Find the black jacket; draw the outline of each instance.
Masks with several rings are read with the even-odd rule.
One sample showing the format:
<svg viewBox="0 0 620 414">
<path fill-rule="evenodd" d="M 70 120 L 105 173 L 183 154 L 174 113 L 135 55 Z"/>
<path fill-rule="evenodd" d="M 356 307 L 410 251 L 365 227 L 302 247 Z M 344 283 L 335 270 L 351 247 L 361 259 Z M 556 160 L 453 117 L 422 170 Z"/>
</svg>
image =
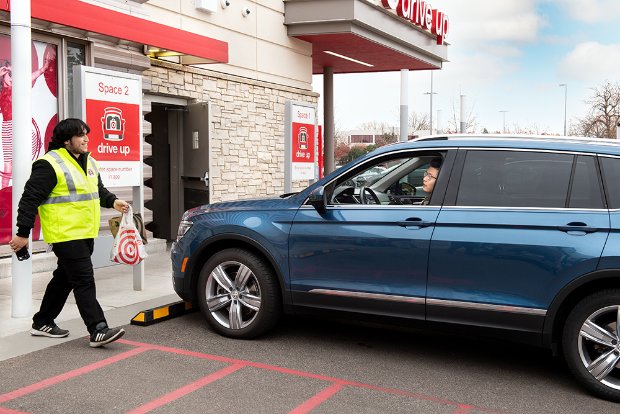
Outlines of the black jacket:
<svg viewBox="0 0 620 414">
<path fill-rule="evenodd" d="M 17 226 L 17 235 L 21 237 L 28 237 L 34 225 L 39 206 L 47 199 L 57 183 L 55 170 L 49 162 L 43 159 L 39 159 L 33 163 L 31 175 L 25 185 L 24 191 L 18 205 Z M 100 206 L 108 208 L 112 208 L 117 197 L 106 189 L 103 184 L 100 175 L 98 177 L 98 183 Z M 90 153 L 86 153 L 77 157 L 77 161 L 86 174 L 87 159 Z"/>
</svg>

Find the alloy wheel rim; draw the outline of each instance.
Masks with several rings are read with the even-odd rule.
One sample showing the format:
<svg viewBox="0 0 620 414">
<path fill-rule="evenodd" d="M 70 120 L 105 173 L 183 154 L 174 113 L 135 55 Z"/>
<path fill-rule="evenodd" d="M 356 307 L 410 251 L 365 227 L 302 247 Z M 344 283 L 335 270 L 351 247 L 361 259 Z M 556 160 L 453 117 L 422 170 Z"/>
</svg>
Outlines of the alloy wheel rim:
<svg viewBox="0 0 620 414">
<path fill-rule="evenodd" d="M 207 305 L 210 313 L 221 326 L 234 330 L 242 329 L 252 324 L 260 311 L 261 301 L 261 292 L 259 283 L 254 273 L 243 263 L 236 261 L 226 261 L 216 266 L 209 275 L 206 286 L 206 292 Z"/>
<path fill-rule="evenodd" d="M 598 381 L 603 384 L 616 390 L 620 390 L 620 339 L 619 335 L 620 327 L 620 306 L 615 305 L 605 307 L 593 313 L 585 320 L 580 329 L 578 340 L 578 350 L 581 361 L 588 372 Z"/>
</svg>

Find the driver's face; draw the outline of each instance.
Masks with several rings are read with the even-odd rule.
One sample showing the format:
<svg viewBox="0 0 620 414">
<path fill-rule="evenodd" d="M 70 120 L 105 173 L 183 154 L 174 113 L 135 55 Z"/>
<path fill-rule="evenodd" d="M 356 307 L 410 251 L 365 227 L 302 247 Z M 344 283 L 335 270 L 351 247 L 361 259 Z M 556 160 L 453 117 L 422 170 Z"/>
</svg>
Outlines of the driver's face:
<svg viewBox="0 0 620 414">
<path fill-rule="evenodd" d="M 430 194 L 433 190 L 439 173 L 439 169 L 432 167 L 429 166 L 426 171 L 424 175 L 423 182 L 423 189 L 425 192 Z"/>
</svg>

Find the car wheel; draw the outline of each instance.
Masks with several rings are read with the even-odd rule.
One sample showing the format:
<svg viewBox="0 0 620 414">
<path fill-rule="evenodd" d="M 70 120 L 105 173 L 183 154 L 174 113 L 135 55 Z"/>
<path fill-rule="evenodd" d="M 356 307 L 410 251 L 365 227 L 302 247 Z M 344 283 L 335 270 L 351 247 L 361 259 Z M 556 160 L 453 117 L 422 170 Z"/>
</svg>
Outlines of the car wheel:
<svg viewBox="0 0 620 414">
<path fill-rule="evenodd" d="M 272 268 L 256 255 L 244 249 L 227 249 L 217 253 L 208 260 L 201 271 L 198 282 L 198 298 L 200 309 L 213 329 L 222 335 L 234 338 L 249 339 L 264 333 L 276 324 L 281 312 L 281 296 L 279 287 L 276 277 Z"/>
<path fill-rule="evenodd" d="M 578 381 L 594 394 L 605 399 L 620 402 L 620 290 L 607 290 L 598 292 L 583 299 L 570 313 L 565 324 L 562 340 L 563 352 L 568 365 Z"/>
</svg>

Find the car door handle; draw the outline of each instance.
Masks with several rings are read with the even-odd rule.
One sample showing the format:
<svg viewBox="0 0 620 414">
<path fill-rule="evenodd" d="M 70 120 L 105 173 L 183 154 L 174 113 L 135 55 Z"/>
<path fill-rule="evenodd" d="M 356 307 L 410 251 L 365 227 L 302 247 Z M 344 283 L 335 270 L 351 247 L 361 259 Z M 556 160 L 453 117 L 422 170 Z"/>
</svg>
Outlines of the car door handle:
<svg viewBox="0 0 620 414">
<path fill-rule="evenodd" d="M 427 221 L 425 221 L 419 218 L 415 217 L 411 218 L 409 218 L 405 220 L 396 222 L 399 226 L 408 227 L 416 226 L 421 228 L 430 226 L 434 223 Z"/>
<path fill-rule="evenodd" d="M 558 230 L 565 232 L 579 232 L 592 233 L 597 231 L 597 228 L 587 226 L 587 224 L 582 222 L 571 222 L 564 226 L 558 226 Z"/>
</svg>

